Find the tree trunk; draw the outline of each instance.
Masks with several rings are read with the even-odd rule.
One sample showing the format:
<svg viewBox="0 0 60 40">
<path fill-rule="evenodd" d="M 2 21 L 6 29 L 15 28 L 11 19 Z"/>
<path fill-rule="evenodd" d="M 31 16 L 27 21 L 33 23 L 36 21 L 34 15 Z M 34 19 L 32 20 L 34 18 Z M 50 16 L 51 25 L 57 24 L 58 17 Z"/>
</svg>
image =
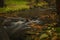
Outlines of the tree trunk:
<svg viewBox="0 0 60 40">
<path fill-rule="evenodd" d="M 56 0 L 56 3 L 57 13 L 59 17 L 58 27 L 59 25 L 60 27 L 60 0 Z"/>
<path fill-rule="evenodd" d="M 4 6 L 4 0 L 0 0 L 0 7 L 3 8 Z"/>
</svg>

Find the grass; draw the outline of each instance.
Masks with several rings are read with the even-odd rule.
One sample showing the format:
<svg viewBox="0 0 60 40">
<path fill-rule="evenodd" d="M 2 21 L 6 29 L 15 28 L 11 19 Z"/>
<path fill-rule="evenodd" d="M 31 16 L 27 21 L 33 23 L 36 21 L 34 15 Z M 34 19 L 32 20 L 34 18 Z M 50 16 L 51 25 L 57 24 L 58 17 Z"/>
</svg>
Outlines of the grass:
<svg viewBox="0 0 60 40">
<path fill-rule="evenodd" d="M 29 6 L 25 5 L 28 3 L 25 1 L 10 1 L 5 3 L 7 4 L 6 11 L 9 10 L 16 10 L 20 9 L 20 10 L 25 8 L 29 8 Z"/>
<path fill-rule="evenodd" d="M 4 12 L 12 10 L 19 10 L 24 9 L 28 9 L 30 7 L 26 4 L 29 2 L 23 1 L 16 1 L 12 0 L 8 1 L 9 0 L 5 1 L 6 7 L 2 8 L 0 8 L 0 12 Z"/>
</svg>

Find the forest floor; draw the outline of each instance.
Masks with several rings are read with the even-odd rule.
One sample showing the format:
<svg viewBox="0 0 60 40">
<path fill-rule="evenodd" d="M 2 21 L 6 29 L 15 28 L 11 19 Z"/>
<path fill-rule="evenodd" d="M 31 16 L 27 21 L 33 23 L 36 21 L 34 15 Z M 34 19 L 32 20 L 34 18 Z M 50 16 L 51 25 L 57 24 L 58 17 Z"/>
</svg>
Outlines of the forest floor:
<svg viewBox="0 0 60 40">
<path fill-rule="evenodd" d="M 5 5 L 6 3 L 6 7 L 2 8 L 0 8 L 0 12 L 4 12 L 12 10 L 12 11 L 17 10 L 28 9 L 29 9 L 29 6 L 26 4 L 29 2 L 21 1 L 6 1 Z M 56 29 L 60 36 L 60 27 L 57 27 Z M 35 13 L 37 13 L 36 11 Z M 14 13 L 15 13 L 15 12 L 14 11 Z M 28 11 L 28 13 L 29 13 L 29 12 Z"/>
</svg>

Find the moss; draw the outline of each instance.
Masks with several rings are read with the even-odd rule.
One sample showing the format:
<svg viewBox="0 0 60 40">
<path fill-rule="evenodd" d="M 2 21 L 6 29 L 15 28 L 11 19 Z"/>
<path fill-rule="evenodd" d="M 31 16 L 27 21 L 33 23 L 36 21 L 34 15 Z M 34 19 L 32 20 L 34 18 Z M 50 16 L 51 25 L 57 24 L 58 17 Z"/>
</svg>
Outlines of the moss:
<svg viewBox="0 0 60 40">
<path fill-rule="evenodd" d="M 56 30 L 57 33 L 60 33 L 60 27 L 57 27 Z"/>
</svg>

